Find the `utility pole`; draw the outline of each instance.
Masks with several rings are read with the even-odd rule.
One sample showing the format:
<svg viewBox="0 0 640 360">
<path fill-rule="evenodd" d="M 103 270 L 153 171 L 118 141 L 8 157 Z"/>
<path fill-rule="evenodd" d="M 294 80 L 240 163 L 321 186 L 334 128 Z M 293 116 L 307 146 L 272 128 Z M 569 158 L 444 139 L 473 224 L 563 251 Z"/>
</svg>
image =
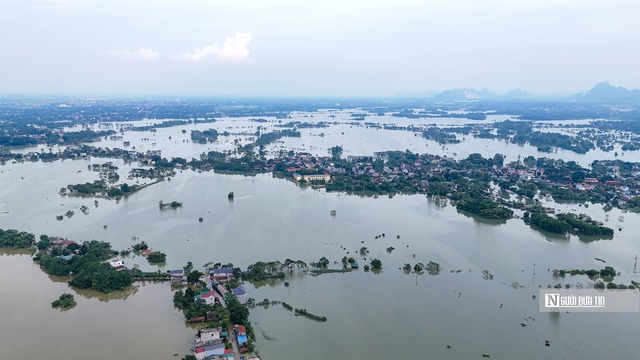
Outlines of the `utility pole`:
<svg viewBox="0 0 640 360">
<path fill-rule="evenodd" d="M 636 254 L 635 258 L 634 267 L 634 274 L 637 273 L 637 261 L 638 257 Z"/>
</svg>

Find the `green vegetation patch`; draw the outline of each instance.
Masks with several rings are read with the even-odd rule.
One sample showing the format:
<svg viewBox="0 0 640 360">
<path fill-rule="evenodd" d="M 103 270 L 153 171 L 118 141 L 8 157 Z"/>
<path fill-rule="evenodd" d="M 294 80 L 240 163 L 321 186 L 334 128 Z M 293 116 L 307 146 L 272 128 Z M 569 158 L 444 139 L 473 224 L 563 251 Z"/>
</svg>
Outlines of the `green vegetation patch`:
<svg viewBox="0 0 640 360">
<path fill-rule="evenodd" d="M 75 307 L 77 303 L 76 302 L 73 295 L 71 294 L 65 294 L 67 293 L 60 295 L 60 297 L 56 300 L 52 302 L 51 306 L 54 308 L 59 308 L 63 310 L 69 309 Z"/>
<path fill-rule="evenodd" d="M 305 309 L 301 309 L 295 308 L 294 313 L 298 316 L 303 316 L 309 319 L 320 322 L 326 322 L 327 320 L 328 319 L 324 316 L 320 316 L 310 313 Z"/>
<path fill-rule="evenodd" d="M 85 242 L 80 245 L 73 243 L 64 248 L 54 245 L 48 245 L 48 239 L 42 237 L 37 247 L 42 248 L 32 259 L 40 265 L 41 269 L 50 275 L 72 277 L 69 281 L 70 285 L 81 288 L 91 288 L 106 293 L 116 290 L 122 290 L 133 283 L 131 276 L 127 271 L 118 271 L 104 261 L 118 255 L 117 251 L 112 250 L 109 243 L 94 240 Z M 69 258 L 59 256 L 74 255 Z"/>
<path fill-rule="evenodd" d="M 505 220 L 510 219 L 513 215 L 513 211 L 503 206 L 498 205 L 497 203 L 490 199 L 465 198 L 456 204 L 456 208 L 460 211 L 464 211 L 484 217 L 483 218 Z"/>
<path fill-rule="evenodd" d="M 148 254 L 147 257 L 148 262 L 152 264 L 160 263 L 164 263 L 166 260 L 166 254 L 162 252 L 158 251 L 155 251 Z"/>
<path fill-rule="evenodd" d="M 588 276 L 591 280 L 595 280 L 599 278 L 611 281 L 617 274 L 614 268 L 610 266 L 605 266 L 602 270 L 592 269 L 587 269 L 589 270 L 581 269 L 554 269 L 552 273 L 554 277 L 557 276 L 564 278 L 568 274 L 572 276 L 580 275 L 584 275 Z"/>
<path fill-rule="evenodd" d="M 560 220 L 565 222 L 570 225 L 571 229 L 570 230 L 572 233 L 584 235 L 598 235 L 611 236 L 614 234 L 614 230 L 610 228 L 600 225 L 593 221 L 588 217 L 584 215 L 579 215 L 567 213 L 568 214 L 558 214 L 557 217 Z"/>
<path fill-rule="evenodd" d="M 348 268 L 346 269 L 316 269 L 309 271 L 313 274 L 317 275 L 333 273 L 347 273 L 352 271 L 353 269 Z"/>
<path fill-rule="evenodd" d="M 577 235 L 604 236 L 613 236 L 614 230 L 610 228 L 600 225 L 584 214 L 578 215 L 569 213 L 559 214 L 555 218 L 543 213 L 532 213 L 534 214 L 525 213 L 524 218 L 525 222 L 542 230 L 554 233 L 563 234 L 569 233 Z"/>
<path fill-rule="evenodd" d="M 35 238 L 33 234 L 25 232 L 20 232 L 14 229 L 10 229 L 4 230 L 0 229 L 0 247 L 11 248 L 28 248 L 34 245 L 35 241 Z"/>
</svg>

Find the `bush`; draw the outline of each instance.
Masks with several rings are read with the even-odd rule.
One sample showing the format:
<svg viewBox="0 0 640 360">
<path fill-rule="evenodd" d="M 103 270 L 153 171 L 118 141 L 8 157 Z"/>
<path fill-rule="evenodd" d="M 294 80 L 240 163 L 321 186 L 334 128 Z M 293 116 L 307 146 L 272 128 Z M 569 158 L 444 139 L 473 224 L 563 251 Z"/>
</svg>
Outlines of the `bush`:
<svg viewBox="0 0 640 360">
<path fill-rule="evenodd" d="M 70 285 L 81 288 L 92 288 L 104 293 L 108 293 L 114 290 L 122 290 L 132 284 L 132 279 L 129 273 L 122 271 L 118 271 L 106 263 L 91 262 L 81 267 L 80 271 L 75 275 L 73 279 L 69 281 Z"/>
<path fill-rule="evenodd" d="M 382 268 L 382 264 L 381 260 L 377 259 L 373 259 L 371 262 L 371 267 L 374 269 L 380 269 Z"/>
<path fill-rule="evenodd" d="M 166 261 L 166 254 L 158 251 L 154 251 L 147 255 L 147 258 L 148 262 L 153 264 L 156 263 L 162 263 Z"/>
<path fill-rule="evenodd" d="M 23 248 L 27 248 L 31 246 L 35 243 L 35 237 L 33 234 L 24 232 L 19 232 L 16 230 L 11 229 L 5 230 L 0 229 L 0 247 Z"/>
<path fill-rule="evenodd" d="M 52 303 L 52 307 L 55 308 L 68 309 L 74 307 L 76 304 L 76 302 L 73 295 L 71 294 L 65 294 L 67 293 L 60 295 L 60 297 Z"/>
</svg>

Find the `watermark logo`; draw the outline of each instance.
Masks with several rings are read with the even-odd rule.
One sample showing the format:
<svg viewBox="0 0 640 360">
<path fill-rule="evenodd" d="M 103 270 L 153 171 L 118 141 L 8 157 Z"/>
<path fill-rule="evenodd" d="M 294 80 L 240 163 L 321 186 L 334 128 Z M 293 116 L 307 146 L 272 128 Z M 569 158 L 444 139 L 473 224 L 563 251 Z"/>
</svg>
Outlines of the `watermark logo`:
<svg viewBox="0 0 640 360">
<path fill-rule="evenodd" d="M 596 289 L 572 290 L 550 289 L 540 289 L 540 312 L 562 311 L 581 312 L 640 312 L 640 293 L 636 290 L 606 290 Z"/>
<path fill-rule="evenodd" d="M 572 308 L 576 307 L 587 308 L 605 308 L 606 298 L 604 295 L 560 295 L 558 292 L 553 294 L 545 294 L 545 307 L 556 308 Z"/>
</svg>

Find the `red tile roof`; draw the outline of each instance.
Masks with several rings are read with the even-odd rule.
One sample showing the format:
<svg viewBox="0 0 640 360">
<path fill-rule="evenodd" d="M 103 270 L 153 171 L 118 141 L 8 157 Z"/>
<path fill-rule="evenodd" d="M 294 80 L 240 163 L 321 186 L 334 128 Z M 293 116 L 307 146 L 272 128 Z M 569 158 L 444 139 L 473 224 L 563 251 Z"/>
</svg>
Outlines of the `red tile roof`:
<svg viewBox="0 0 640 360">
<path fill-rule="evenodd" d="M 206 293 L 202 293 L 201 292 L 200 297 L 204 299 L 205 298 L 212 297 L 210 296 L 215 296 L 215 293 L 212 291 L 210 291 Z"/>
</svg>

